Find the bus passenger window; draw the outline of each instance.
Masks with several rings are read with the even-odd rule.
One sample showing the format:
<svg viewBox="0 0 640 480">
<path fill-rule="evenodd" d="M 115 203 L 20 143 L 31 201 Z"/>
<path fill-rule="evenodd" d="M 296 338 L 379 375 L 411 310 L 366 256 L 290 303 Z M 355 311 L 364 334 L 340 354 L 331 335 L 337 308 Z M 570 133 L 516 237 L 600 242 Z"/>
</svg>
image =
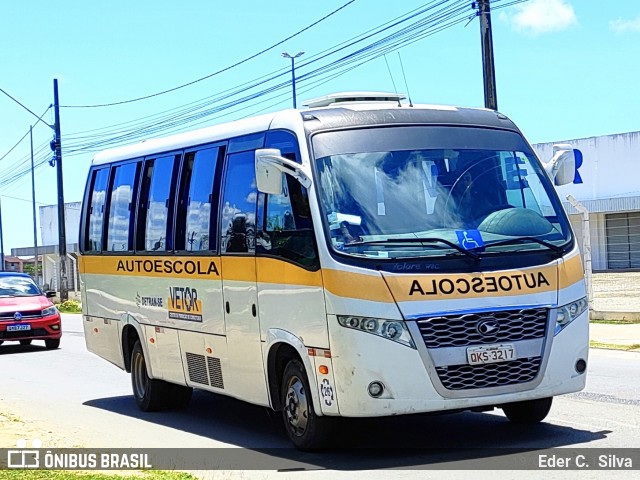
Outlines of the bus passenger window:
<svg viewBox="0 0 640 480">
<path fill-rule="evenodd" d="M 176 226 L 176 250 L 198 251 L 215 250 L 215 222 L 211 222 L 214 203 L 213 187 L 217 161 L 220 153 L 223 149 L 216 147 L 187 153 L 185 157 L 180 184 Z M 213 224 L 214 228 L 213 233 L 209 232 Z"/>
<path fill-rule="evenodd" d="M 221 213 L 222 217 L 220 234 L 221 240 L 221 252 L 235 253 L 254 252 L 255 248 L 255 217 L 257 193 L 255 177 L 254 152 L 248 151 L 227 156 L 226 176 L 222 202 Z"/>
<path fill-rule="evenodd" d="M 175 159 L 180 157 L 175 154 L 150 160 L 145 162 L 144 186 L 140 200 L 141 207 L 138 222 L 138 229 L 144 228 L 144 242 L 141 247 L 146 251 L 167 251 L 173 249 L 171 229 L 167 227 L 172 225 L 172 221 L 174 182 L 174 167 Z"/>
<path fill-rule="evenodd" d="M 129 251 L 133 249 L 133 203 L 134 193 L 139 163 L 137 162 L 119 166 L 115 168 L 110 196 L 109 215 L 107 237 L 107 249 L 110 251 Z"/>
<path fill-rule="evenodd" d="M 94 172 L 90 189 L 91 192 L 90 203 L 85 214 L 85 219 L 88 215 L 88 221 L 86 225 L 86 234 L 84 242 L 84 251 L 90 251 L 97 252 L 103 250 L 102 238 L 103 232 L 104 216 L 106 200 L 106 192 L 108 184 L 109 172 L 109 168 L 104 168 Z"/>
</svg>

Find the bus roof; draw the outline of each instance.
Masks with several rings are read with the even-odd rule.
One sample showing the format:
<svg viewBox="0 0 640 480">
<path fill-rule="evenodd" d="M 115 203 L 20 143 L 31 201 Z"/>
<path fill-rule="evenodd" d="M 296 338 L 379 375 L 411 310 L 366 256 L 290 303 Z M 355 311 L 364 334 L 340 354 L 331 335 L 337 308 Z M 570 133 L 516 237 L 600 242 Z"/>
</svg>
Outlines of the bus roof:
<svg viewBox="0 0 640 480">
<path fill-rule="evenodd" d="M 275 128 L 291 128 L 304 122 L 307 132 L 328 128 L 340 128 L 350 126 L 368 126 L 380 124 L 406 124 L 417 123 L 426 124 L 487 126 L 517 130 L 514 124 L 505 116 L 495 111 L 481 108 L 465 108 L 443 105 L 408 105 L 399 103 L 405 95 L 380 92 L 347 92 L 339 94 L 333 94 L 304 102 L 309 108 L 298 110 L 290 109 L 208 127 L 161 138 L 148 139 L 138 143 L 106 150 L 95 155 L 92 164 L 99 165 L 202 145 Z M 319 122 L 308 122 L 308 120 L 319 120 Z"/>
</svg>

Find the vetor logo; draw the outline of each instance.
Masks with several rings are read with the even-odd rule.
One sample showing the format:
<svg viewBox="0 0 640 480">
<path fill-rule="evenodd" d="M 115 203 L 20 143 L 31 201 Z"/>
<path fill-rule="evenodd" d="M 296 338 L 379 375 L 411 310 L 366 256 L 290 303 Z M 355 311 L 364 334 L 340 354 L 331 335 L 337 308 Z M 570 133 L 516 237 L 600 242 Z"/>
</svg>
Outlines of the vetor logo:
<svg viewBox="0 0 640 480">
<path fill-rule="evenodd" d="M 14 320 L 19 321 L 21 321 L 23 319 L 23 315 L 19 312 L 15 312 L 13 316 Z"/>
<path fill-rule="evenodd" d="M 497 320 L 485 320 L 478 323 L 476 329 L 481 335 L 486 336 L 492 336 L 497 334 L 499 330 L 500 326 Z"/>
<path fill-rule="evenodd" d="M 22 469 L 38 469 L 40 466 L 40 461 L 38 449 L 42 447 L 42 442 L 38 439 L 32 440 L 32 449 L 26 449 L 27 443 L 25 439 L 19 439 L 16 444 L 18 449 L 12 450 L 8 450 L 7 467 L 9 468 Z"/>
</svg>

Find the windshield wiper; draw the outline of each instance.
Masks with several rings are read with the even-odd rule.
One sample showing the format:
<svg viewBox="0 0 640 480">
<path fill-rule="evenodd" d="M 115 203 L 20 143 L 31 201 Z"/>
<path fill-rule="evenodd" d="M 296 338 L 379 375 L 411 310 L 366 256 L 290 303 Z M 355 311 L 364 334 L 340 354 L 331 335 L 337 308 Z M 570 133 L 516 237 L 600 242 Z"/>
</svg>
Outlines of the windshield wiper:
<svg viewBox="0 0 640 480">
<path fill-rule="evenodd" d="M 474 260 L 475 262 L 479 262 L 481 258 L 477 253 L 465 249 L 451 241 L 439 238 L 431 237 L 425 238 L 402 238 L 366 241 L 359 241 L 343 245 L 347 247 L 366 245 L 379 245 L 397 243 L 442 243 L 452 248 Z"/>
<path fill-rule="evenodd" d="M 556 245 L 547 241 L 539 239 L 540 238 L 529 236 L 521 236 L 523 237 L 518 237 L 504 240 L 500 240 L 483 244 L 485 248 L 486 247 L 504 245 L 518 243 L 533 242 L 542 245 L 559 254 L 564 254 L 564 248 Z"/>
</svg>

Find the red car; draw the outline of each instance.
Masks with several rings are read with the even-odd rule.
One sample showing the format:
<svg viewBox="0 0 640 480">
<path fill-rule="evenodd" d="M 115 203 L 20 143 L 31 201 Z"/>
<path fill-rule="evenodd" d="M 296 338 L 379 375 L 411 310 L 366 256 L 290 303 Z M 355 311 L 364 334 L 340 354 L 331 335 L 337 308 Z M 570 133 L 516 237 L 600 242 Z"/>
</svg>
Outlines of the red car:
<svg viewBox="0 0 640 480">
<path fill-rule="evenodd" d="M 61 335 L 62 335 L 60 314 L 49 298 L 55 296 L 55 292 L 44 293 L 27 274 L 8 272 L 0 272 L 0 345 L 6 341 L 19 341 L 21 345 L 29 345 L 34 340 L 44 340 L 47 349 L 55 349 L 59 347 Z"/>
</svg>

